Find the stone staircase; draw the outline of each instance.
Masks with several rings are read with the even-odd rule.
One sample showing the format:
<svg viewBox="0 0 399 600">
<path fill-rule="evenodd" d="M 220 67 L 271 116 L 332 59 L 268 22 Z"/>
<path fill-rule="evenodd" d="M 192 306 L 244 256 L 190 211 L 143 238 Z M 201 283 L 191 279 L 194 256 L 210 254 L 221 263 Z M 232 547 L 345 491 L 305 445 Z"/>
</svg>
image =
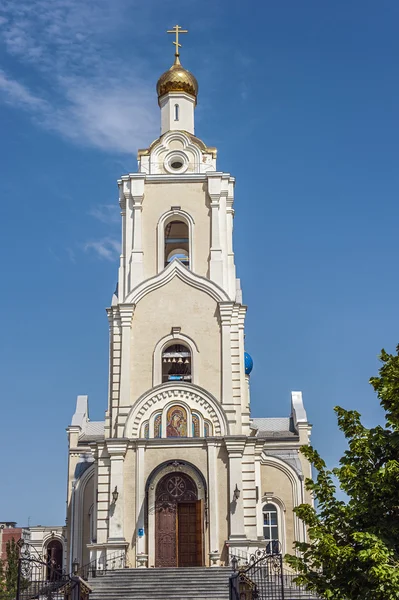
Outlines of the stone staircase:
<svg viewBox="0 0 399 600">
<path fill-rule="evenodd" d="M 229 576 L 232 570 L 228 567 L 196 568 L 178 568 L 124 569 L 109 571 L 88 580 L 93 590 L 89 600 L 229 600 Z"/>
</svg>

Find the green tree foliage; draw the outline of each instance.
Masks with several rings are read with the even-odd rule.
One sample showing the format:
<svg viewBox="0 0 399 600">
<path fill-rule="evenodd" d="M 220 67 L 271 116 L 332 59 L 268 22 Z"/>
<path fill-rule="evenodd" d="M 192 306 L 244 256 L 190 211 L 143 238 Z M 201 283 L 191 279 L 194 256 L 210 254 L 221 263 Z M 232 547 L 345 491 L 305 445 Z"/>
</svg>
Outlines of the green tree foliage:
<svg viewBox="0 0 399 600">
<path fill-rule="evenodd" d="M 13 537 L 6 545 L 6 560 L 4 561 L 0 560 L 0 600 L 12 600 L 16 597 L 18 574 L 18 570 L 19 548 Z"/>
<path fill-rule="evenodd" d="M 347 439 L 348 449 L 340 461 L 340 466 L 330 471 L 315 449 L 310 446 L 302 447 L 302 452 L 312 463 L 317 471 L 316 481 L 309 479 L 305 483 L 317 502 L 317 511 L 309 505 L 300 505 L 294 511 L 306 523 L 308 531 L 308 543 L 295 542 L 295 546 L 299 551 L 299 556 L 286 556 L 287 562 L 299 573 L 298 580 L 323 598 L 345 600 L 399 600 L 399 345 L 394 356 L 382 350 L 380 357 L 382 363 L 378 377 L 371 377 L 370 383 L 376 392 L 385 413 L 385 427 L 378 426 L 369 430 L 363 426 L 358 412 L 335 407 L 339 427 Z M 348 498 L 347 502 L 337 499 L 334 475 Z"/>
</svg>

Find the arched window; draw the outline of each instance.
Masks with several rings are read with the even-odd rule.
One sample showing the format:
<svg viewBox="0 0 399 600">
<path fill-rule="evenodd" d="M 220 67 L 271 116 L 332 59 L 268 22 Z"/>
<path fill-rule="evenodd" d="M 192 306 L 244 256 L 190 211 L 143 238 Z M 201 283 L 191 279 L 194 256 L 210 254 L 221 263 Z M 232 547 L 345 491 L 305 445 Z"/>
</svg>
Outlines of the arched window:
<svg viewBox="0 0 399 600">
<path fill-rule="evenodd" d="M 164 239 L 165 247 L 164 253 L 165 259 L 165 267 L 174 260 L 178 260 L 187 267 L 189 267 L 189 231 L 188 226 L 184 221 L 171 221 L 165 225 Z"/>
<path fill-rule="evenodd" d="M 63 563 L 63 548 L 62 543 L 58 540 L 53 540 L 48 543 L 47 548 L 47 580 L 53 581 L 60 579 L 62 575 Z"/>
<path fill-rule="evenodd" d="M 174 109 L 175 113 L 174 111 L 174 119 L 175 121 L 179 121 L 179 105 L 177 104 L 175 104 Z"/>
<path fill-rule="evenodd" d="M 200 416 L 194 413 L 192 415 L 192 437 L 200 437 Z"/>
<path fill-rule="evenodd" d="M 162 413 L 159 413 L 155 415 L 154 420 L 154 438 L 161 438 L 162 436 Z"/>
<path fill-rule="evenodd" d="M 172 344 L 165 348 L 162 354 L 162 382 L 164 383 L 170 381 L 184 381 L 191 382 L 191 353 L 189 348 L 182 344 Z"/>
<path fill-rule="evenodd" d="M 212 436 L 212 426 L 210 422 L 209 421 L 205 421 L 204 424 L 204 437 L 207 437 Z"/>
<path fill-rule="evenodd" d="M 263 519 L 264 517 L 263 532 L 264 538 L 267 542 L 266 547 L 266 551 L 271 554 L 274 553 L 278 553 L 280 548 L 278 526 L 278 516 L 277 509 L 275 505 L 269 503 L 263 506 Z"/>
<path fill-rule="evenodd" d="M 146 439 L 150 438 L 149 437 L 149 425 L 148 421 L 144 423 L 142 427 L 142 437 Z"/>
</svg>

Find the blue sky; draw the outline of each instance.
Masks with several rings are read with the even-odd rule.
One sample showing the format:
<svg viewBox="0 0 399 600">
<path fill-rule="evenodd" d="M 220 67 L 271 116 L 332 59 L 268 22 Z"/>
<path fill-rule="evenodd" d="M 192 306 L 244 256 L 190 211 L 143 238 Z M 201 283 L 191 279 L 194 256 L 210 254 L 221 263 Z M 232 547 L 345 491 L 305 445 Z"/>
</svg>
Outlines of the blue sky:
<svg viewBox="0 0 399 600">
<path fill-rule="evenodd" d="M 383 346 L 392 352 L 398 340 L 398 128 L 399 87 L 397 69 L 399 50 L 397 1 L 238 0 L 149 0 L 3 0 L 0 11 L 0 191 L 2 202 L 0 229 L 3 319 L 0 352 L 2 402 L 0 448 L 2 471 L 0 519 L 36 524 L 63 524 L 65 517 L 67 428 L 74 410 L 76 394 L 89 394 L 92 420 L 102 419 L 107 403 L 108 329 L 105 307 L 109 305 L 117 277 L 119 232 L 116 178 L 136 168 L 136 148 L 145 147 L 159 135 L 160 122 L 155 87 L 158 76 L 172 64 L 173 48 L 165 31 L 177 22 L 191 32 L 183 40 L 182 63 L 199 79 L 200 91 L 196 119 L 196 134 L 219 150 L 218 168 L 236 175 L 235 253 L 247 308 L 246 346 L 255 363 L 251 384 L 253 416 L 283 416 L 289 414 L 290 390 L 302 390 L 309 419 L 314 425 L 312 441 L 332 467 L 346 448 L 332 412 L 336 404 L 361 411 L 367 426 L 381 421 L 382 413 L 367 380 L 378 370 L 377 354 Z"/>
</svg>

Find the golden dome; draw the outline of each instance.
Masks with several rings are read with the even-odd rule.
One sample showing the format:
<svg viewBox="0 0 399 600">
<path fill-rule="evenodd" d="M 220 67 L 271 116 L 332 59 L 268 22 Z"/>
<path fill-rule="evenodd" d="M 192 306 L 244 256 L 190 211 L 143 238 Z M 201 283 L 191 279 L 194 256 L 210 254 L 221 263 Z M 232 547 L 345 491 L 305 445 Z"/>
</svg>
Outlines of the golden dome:
<svg viewBox="0 0 399 600">
<path fill-rule="evenodd" d="M 162 74 L 157 83 L 158 100 L 165 94 L 171 92 L 184 92 L 194 97 L 197 102 L 198 86 L 198 82 L 192 73 L 182 67 L 178 56 L 175 57 L 175 62 L 169 70 Z"/>
</svg>

